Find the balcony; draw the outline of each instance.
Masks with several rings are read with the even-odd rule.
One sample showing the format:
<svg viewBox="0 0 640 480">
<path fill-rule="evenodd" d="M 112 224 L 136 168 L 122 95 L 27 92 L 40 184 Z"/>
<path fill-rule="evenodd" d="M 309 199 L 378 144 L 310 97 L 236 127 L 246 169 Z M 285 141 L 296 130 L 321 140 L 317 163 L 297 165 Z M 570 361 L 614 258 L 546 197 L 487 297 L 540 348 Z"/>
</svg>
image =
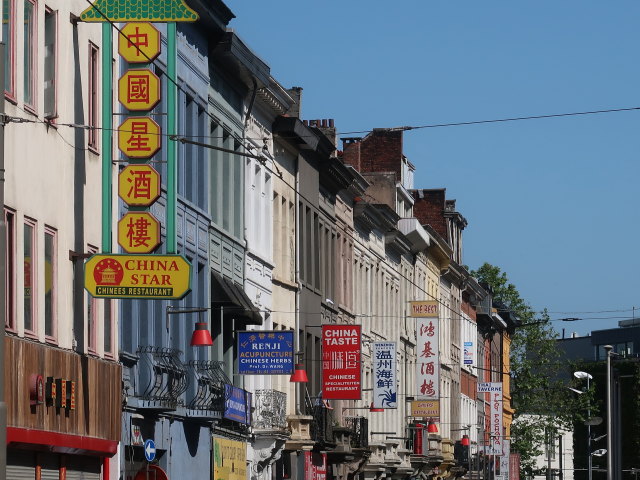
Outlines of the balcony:
<svg viewBox="0 0 640 480">
<path fill-rule="evenodd" d="M 179 357 L 181 353 L 178 349 L 147 346 L 140 346 L 137 352 L 138 357 L 139 385 L 140 391 L 135 393 L 139 400 L 138 407 L 163 411 L 169 411 L 177 409 L 182 403 L 180 398 L 187 388 L 187 380 L 186 369 Z"/>
<path fill-rule="evenodd" d="M 411 252 L 414 253 L 421 251 L 427 248 L 430 244 L 429 234 L 425 230 L 416 218 L 410 217 L 412 218 L 402 218 L 398 220 L 397 229 L 411 242 Z"/>
<path fill-rule="evenodd" d="M 224 411 L 225 391 L 225 384 L 231 383 L 223 371 L 224 363 L 217 361 L 189 361 L 187 366 L 191 374 L 190 377 L 194 379 L 197 386 L 195 395 L 186 406 L 190 417 L 199 417 L 205 419 L 220 419 Z"/>
<path fill-rule="evenodd" d="M 253 426 L 255 434 L 270 432 L 284 432 L 288 430 L 288 426 L 286 412 L 287 395 L 280 391 L 268 389 L 256 390 L 254 394 L 254 400 L 255 408 Z"/>
<path fill-rule="evenodd" d="M 361 416 L 350 416 L 344 418 L 345 427 L 347 427 L 352 431 L 350 438 L 352 448 L 360 448 L 364 449 L 368 447 L 368 419 Z"/>
<path fill-rule="evenodd" d="M 321 445 L 321 446 L 334 448 L 335 444 L 333 430 L 334 416 L 334 412 L 332 408 L 328 408 L 323 404 L 321 405 L 307 406 L 307 414 L 313 417 L 311 424 L 311 439 L 316 443 Z"/>
</svg>

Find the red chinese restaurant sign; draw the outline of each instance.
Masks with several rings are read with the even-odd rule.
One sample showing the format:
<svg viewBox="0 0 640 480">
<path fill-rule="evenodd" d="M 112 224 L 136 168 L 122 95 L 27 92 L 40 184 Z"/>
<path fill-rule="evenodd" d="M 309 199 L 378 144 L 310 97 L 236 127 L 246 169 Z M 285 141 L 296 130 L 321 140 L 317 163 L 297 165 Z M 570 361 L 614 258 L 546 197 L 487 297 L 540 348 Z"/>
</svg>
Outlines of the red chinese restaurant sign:
<svg viewBox="0 0 640 480">
<path fill-rule="evenodd" d="M 361 325 L 322 325 L 322 375 L 323 379 L 322 394 L 323 399 L 343 399 L 356 400 L 361 398 Z"/>
</svg>

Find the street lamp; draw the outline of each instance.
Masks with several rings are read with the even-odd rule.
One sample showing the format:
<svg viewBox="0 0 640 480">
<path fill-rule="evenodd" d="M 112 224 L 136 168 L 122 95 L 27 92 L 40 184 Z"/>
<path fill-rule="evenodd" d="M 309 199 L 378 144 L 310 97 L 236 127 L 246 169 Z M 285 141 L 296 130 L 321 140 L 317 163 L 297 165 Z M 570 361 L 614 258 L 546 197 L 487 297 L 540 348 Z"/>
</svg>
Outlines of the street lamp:
<svg viewBox="0 0 640 480">
<path fill-rule="evenodd" d="M 588 468 L 588 480 L 592 480 L 592 466 L 591 437 L 591 427 L 590 402 L 588 398 L 587 411 L 587 423 L 588 441 L 587 446 Z M 576 371 L 573 376 L 579 379 L 586 379 L 587 385 L 587 392 L 591 391 L 590 390 L 590 382 L 593 378 L 591 374 L 583 371 Z M 571 388 L 572 391 L 582 394 L 584 392 Z"/>
</svg>

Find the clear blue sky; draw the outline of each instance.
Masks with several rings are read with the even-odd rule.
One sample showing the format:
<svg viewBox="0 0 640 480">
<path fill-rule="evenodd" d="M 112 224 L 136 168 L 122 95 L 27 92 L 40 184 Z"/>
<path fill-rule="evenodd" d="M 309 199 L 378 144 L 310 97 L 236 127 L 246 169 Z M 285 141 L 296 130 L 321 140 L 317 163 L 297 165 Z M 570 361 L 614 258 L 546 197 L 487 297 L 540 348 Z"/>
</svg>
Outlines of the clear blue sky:
<svg viewBox="0 0 640 480">
<path fill-rule="evenodd" d="M 487 1 L 416 0 L 391 2 L 350 0 L 314 2 L 295 0 L 248 1 L 226 0 L 236 17 L 229 26 L 271 67 L 272 74 L 284 87 L 303 86 L 303 119 L 334 118 L 339 132 L 365 131 L 375 127 L 414 126 L 621 108 L 640 107 L 640 4 L 637 0 Z M 617 317 L 631 318 L 633 306 L 640 307 L 639 285 L 640 199 L 640 110 L 626 112 L 478 125 L 420 129 L 405 133 L 405 154 L 416 167 L 415 188 L 446 188 L 448 198 L 457 199 L 457 207 L 470 223 L 464 233 L 464 263 L 474 269 L 486 261 L 502 268 L 534 309 L 548 308 L 552 318 L 576 317 L 585 319 L 574 323 L 555 322 L 556 329 L 583 333 L 617 326 Z"/>
</svg>

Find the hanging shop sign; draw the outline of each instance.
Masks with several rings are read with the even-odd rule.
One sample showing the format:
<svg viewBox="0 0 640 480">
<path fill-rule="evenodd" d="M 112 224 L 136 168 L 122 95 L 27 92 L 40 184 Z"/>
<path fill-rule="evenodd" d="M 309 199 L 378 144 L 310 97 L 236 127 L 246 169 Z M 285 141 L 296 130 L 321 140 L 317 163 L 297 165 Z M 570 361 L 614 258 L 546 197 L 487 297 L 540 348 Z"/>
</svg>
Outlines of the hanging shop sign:
<svg viewBox="0 0 640 480">
<path fill-rule="evenodd" d="M 48 377 L 44 383 L 44 400 L 47 406 L 64 409 L 71 411 L 76 410 L 76 399 L 75 395 L 76 389 L 76 385 L 75 381 L 60 378 Z"/>
<path fill-rule="evenodd" d="M 323 399 L 345 399 L 356 400 L 361 398 L 361 325 L 322 325 L 322 376 L 323 380 L 322 391 Z"/>
<path fill-rule="evenodd" d="M 293 331 L 240 331 L 237 335 L 239 364 L 238 373 L 242 375 L 281 375 L 293 373 L 294 353 L 294 344 Z"/>
<path fill-rule="evenodd" d="M 477 384 L 477 393 L 486 393 L 490 409 L 490 429 L 491 443 L 488 449 L 488 454 L 495 455 L 503 455 L 503 449 L 503 386 L 502 382 L 485 382 Z"/>
<path fill-rule="evenodd" d="M 128 63 L 150 63 L 160 54 L 161 48 L 161 36 L 159 30 L 154 27 L 151 23 L 141 22 L 128 22 L 121 29 L 118 38 L 118 52 Z"/>
<path fill-rule="evenodd" d="M 327 476 L 327 454 L 309 451 L 304 451 L 304 480 L 326 480 Z"/>
<path fill-rule="evenodd" d="M 440 375 L 439 334 L 439 317 L 421 317 L 416 319 L 417 349 L 416 375 L 417 385 L 417 390 L 419 399 L 439 399 L 440 387 L 439 383 Z"/>
<path fill-rule="evenodd" d="M 416 417 L 430 418 L 437 419 L 440 417 L 440 404 L 439 400 L 415 400 L 411 402 L 411 416 Z"/>
<path fill-rule="evenodd" d="M 238 422 L 247 425 L 251 425 L 251 413 L 252 395 L 251 393 L 237 387 L 225 383 L 225 404 L 223 416 L 224 418 Z"/>
<path fill-rule="evenodd" d="M 128 253 L 151 253 L 160 245 L 161 237 L 161 228 L 160 223 L 150 212 L 127 212 L 120 220 L 117 225 L 118 235 L 118 244 Z"/>
<path fill-rule="evenodd" d="M 130 69 L 124 73 L 118 82 L 118 99 L 123 106 L 131 111 L 149 111 L 153 109 L 160 100 L 160 80 L 150 69 Z"/>
<path fill-rule="evenodd" d="M 150 206 L 159 198 L 161 191 L 161 186 L 160 175 L 152 166 L 145 164 L 132 164 L 125 167 L 120 173 L 118 179 L 118 192 L 121 199 L 129 206 Z"/>
<path fill-rule="evenodd" d="M 464 365 L 473 365 L 473 342 L 464 342 L 464 357 L 463 355 L 464 361 Z"/>
<path fill-rule="evenodd" d="M 118 127 L 118 147 L 125 155 L 131 159 L 148 159 L 157 153 L 161 147 L 161 131 L 160 127 L 154 120 L 149 117 L 129 117 Z"/>
<path fill-rule="evenodd" d="M 82 12 L 81 17 L 82 22 L 126 22 L 130 21 L 145 22 L 194 22 L 198 20 L 198 14 L 187 5 L 184 0 L 156 0 L 152 2 L 148 0 L 94 0 L 91 7 Z"/>
<path fill-rule="evenodd" d="M 179 255 L 134 255 L 98 254 L 92 256 L 85 264 L 85 288 L 92 296 L 100 298 L 138 298 L 161 299 L 180 299 L 190 292 L 191 265 L 187 259 Z"/>
<path fill-rule="evenodd" d="M 411 317 L 438 317 L 439 313 L 439 308 L 438 310 L 439 303 L 436 301 L 412 301 L 408 303 L 410 303 L 411 311 Z"/>
<path fill-rule="evenodd" d="M 396 342 L 374 342 L 372 346 L 373 376 L 373 404 L 374 408 L 397 408 L 397 373 Z"/>
<path fill-rule="evenodd" d="M 247 480 L 246 461 L 246 457 L 247 443 L 218 437 L 213 437 L 213 480 Z"/>
</svg>

